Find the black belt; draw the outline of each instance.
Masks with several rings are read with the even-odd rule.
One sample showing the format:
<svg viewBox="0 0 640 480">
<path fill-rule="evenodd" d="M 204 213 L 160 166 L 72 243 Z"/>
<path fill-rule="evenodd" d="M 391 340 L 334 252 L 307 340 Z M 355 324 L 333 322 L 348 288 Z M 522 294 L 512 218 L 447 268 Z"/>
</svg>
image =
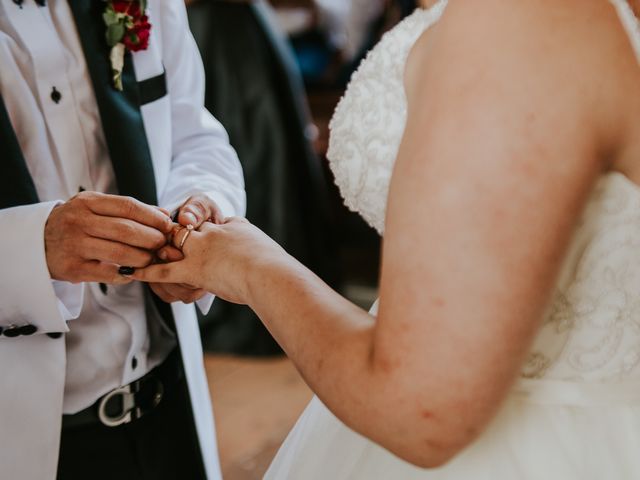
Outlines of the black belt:
<svg viewBox="0 0 640 480">
<path fill-rule="evenodd" d="M 167 391 L 176 386 L 184 377 L 180 354 L 177 348 L 165 361 L 138 380 L 110 392 L 99 399 L 91 406 L 75 414 L 62 416 L 62 429 L 75 428 L 100 424 L 110 427 L 115 427 L 135 421 L 156 408 L 161 402 Z"/>
</svg>

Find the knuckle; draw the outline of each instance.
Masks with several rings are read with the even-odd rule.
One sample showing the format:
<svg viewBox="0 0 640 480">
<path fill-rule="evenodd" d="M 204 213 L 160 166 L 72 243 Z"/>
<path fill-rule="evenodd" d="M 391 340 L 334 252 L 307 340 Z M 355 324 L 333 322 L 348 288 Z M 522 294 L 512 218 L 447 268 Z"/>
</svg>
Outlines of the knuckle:
<svg viewBox="0 0 640 480">
<path fill-rule="evenodd" d="M 113 229 L 113 233 L 115 234 L 115 238 L 119 239 L 123 241 L 129 240 L 133 238 L 136 238 L 136 234 L 135 230 L 132 226 L 125 222 L 117 222 Z"/>
<path fill-rule="evenodd" d="M 130 217 L 133 215 L 136 210 L 137 206 L 137 201 L 132 197 L 126 196 L 128 197 L 122 197 L 122 204 L 123 212 L 125 216 Z"/>
<path fill-rule="evenodd" d="M 86 192 L 80 192 L 69 199 L 68 203 L 72 204 L 73 203 L 85 203 L 90 197 L 88 193 Z"/>
<path fill-rule="evenodd" d="M 161 280 L 166 280 L 170 275 L 170 268 L 167 266 L 163 267 L 158 270 L 158 275 Z"/>
<path fill-rule="evenodd" d="M 120 225 L 120 233 L 123 237 L 124 238 L 132 238 L 136 236 L 138 232 L 136 230 L 134 226 L 127 222 L 122 222 Z"/>
<path fill-rule="evenodd" d="M 74 213 L 74 208 L 72 204 L 70 199 L 69 201 L 62 205 L 55 207 L 51 212 L 49 216 L 47 221 L 47 225 L 54 225 L 58 228 L 65 228 L 69 227 L 72 221 L 75 217 Z"/>
<path fill-rule="evenodd" d="M 83 191 L 75 195 L 70 201 L 81 205 L 86 207 L 96 200 L 98 199 L 99 194 L 96 192 Z"/>
</svg>

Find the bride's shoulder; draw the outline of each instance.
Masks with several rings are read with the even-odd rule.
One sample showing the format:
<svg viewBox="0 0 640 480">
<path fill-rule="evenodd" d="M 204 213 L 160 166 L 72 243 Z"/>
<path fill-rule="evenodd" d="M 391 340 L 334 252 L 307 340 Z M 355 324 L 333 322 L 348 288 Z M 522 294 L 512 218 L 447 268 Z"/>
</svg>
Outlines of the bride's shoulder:
<svg viewBox="0 0 640 480">
<path fill-rule="evenodd" d="M 629 86 L 639 81 L 637 60 L 612 2 L 605 0 L 523 0 L 487 0 L 480 2 L 449 0 L 439 22 L 422 34 L 413 47 L 405 67 L 405 84 L 409 105 L 415 104 L 429 92 L 438 91 L 440 87 L 455 85 L 463 89 L 475 88 L 501 89 L 507 84 L 516 85 L 522 94 L 538 100 L 553 100 L 557 106 L 582 109 L 587 112 L 600 114 L 603 119 L 616 113 L 625 100 L 620 93 L 620 81 L 628 81 Z M 609 105 L 611 112 L 602 112 L 603 105 Z"/>
<path fill-rule="evenodd" d="M 458 0 L 449 0 L 440 19 L 434 27 L 425 31 L 415 44 L 409 59 L 412 64 L 418 63 L 433 51 L 443 51 L 455 55 L 452 60 L 488 60 L 493 57 L 515 55 L 520 57 L 525 53 L 535 54 L 534 60 L 540 57 L 549 61 L 587 49 L 593 53 L 589 56 L 573 57 L 574 63 L 591 59 L 595 62 L 599 52 L 605 53 L 618 52 L 617 58 L 622 53 L 629 50 L 628 39 L 624 32 L 611 0 L 521 0 L 485 0 L 481 3 Z"/>
</svg>

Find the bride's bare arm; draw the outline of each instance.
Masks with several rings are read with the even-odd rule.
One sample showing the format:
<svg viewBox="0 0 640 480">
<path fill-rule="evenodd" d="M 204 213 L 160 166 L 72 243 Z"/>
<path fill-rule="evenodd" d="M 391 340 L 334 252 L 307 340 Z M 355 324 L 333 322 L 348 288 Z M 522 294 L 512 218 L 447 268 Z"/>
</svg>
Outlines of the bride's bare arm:
<svg viewBox="0 0 640 480">
<path fill-rule="evenodd" d="M 260 316 L 323 402 L 345 423 L 410 462 L 426 467 L 440 466 L 477 436 L 496 410 L 516 377 L 534 336 L 579 214 L 608 156 L 615 156 L 620 124 L 609 95 L 611 80 L 592 81 L 616 55 L 633 55 L 611 30 L 616 15 L 605 2 L 588 1 L 490 0 L 483 2 L 451 1 L 442 21 L 415 46 L 407 70 L 408 122 L 391 185 L 383 253 L 380 312 L 376 323 L 368 314 L 338 295 L 251 225 L 238 221 L 192 233 L 185 246 L 186 261 L 142 271 L 135 278 L 199 284 L 231 300 L 249 304 Z"/>
</svg>

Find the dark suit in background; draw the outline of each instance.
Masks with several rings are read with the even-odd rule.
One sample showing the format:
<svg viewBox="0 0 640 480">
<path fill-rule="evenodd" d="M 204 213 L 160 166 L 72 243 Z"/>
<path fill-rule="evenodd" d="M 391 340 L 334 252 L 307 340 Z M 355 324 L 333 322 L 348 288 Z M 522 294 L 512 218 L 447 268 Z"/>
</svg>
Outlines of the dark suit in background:
<svg viewBox="0 0 640 480">
<path fill-rule="evenodd" d="M 265 1 L 201 0 L 189 6 L 189 22 L 203 59 L 207 81 L 205 105 L 224 125 L 244 167 L 247 196 L 247 218 L 273 238 L 289 252 L 334 286 L 338 280 L 337 264 L 327 194 L 326 178 L 322 166 L 311 145 L 314 129 L 307 109 L 305 92 L 295 61 L 286 42 L 272 22 L 270 8 Z M 203 324 L 205 349 L 247 354 L 267 354 L 280 351 L 256 317 L 248 308 L 218 301 Z"/>
</svg>

